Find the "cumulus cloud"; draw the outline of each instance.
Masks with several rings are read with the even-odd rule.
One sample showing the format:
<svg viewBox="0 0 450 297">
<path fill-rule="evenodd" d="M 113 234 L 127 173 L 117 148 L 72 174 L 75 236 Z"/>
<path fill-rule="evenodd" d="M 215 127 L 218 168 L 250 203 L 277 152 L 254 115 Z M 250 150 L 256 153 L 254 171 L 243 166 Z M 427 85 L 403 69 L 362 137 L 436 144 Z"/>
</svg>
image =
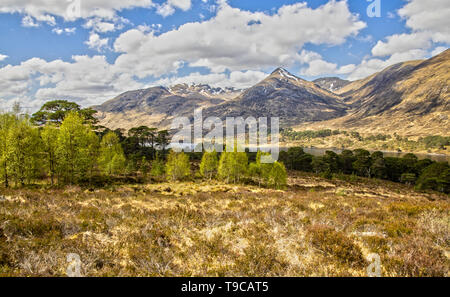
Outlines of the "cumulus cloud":
<svg viewBox="0 0 450 297">
<path fill-rule="evenodd" d="M 431 53 L 432 56 L 435 56 L 443 52 L 448 49 L 447 47 L 439 46 L 440 47 L 436 47 Z"/>
<path fill-rule="evenodd" d="M 6 59 L 7 58 L 9 57 L 6 55 L 0 54 L 0 61 L 2 61 Z"/>
<path fill-rule="evenodd" d="M 336 63 L 331 63 L 321 59 L 317 59 L 310 61 L 308 67 L 302 68 L 300 72 L 302 75 L 311 76 L 317 76 L 333 74 L 347 74 L 353 71 L 357 67 L 353 64 L 346 65 L 339 67 Z"/>
<path fill-rule="evenodd" d="M 52 32 L 57 34 L 58 35 L 64 34 L 68 35 L 75 34 L 76 30 L 76 28 L 75 27 L 67 28 L 61 28 L 57 27 L 52 29 Z"/>
<path fill-rule="evenodd" d="M 268 74 L 260 71 L 234 71 L 229 74 L 221 73 L 201 74 L 197 72 L 191 73 L 189 75 L 181 77 L 173 77 L 169 78 L 161 79 L 154 83 L 158 84 L 156 85 L 171 86 L 184 83 L 191 84 L 207 84 L 214 87 L 232 87 L 244 89 L 252 86 L 266 78 Z"/>
<path fill-rule="evenodd" d="M 398 11 L 398 13 L 402 18 L 406 19 L 406 25 L 416 32 L 428 32 L 434 42 L 439 42 L 450 43 L 450 7 L 447 0 L 429 0 L 425 1 L 421 0 L 409 0 L 407 4 Z"/>
<path fill-rule="evenodd" d="M 109 38 L 102 38 L 96 33 L 91 33 L 88 41 L 85 42 L 86 46 L 87 44 L 89 48 L 92 49 L 96 50 L 100 52 L 107 48 L 108 48 L 108 46 Z"/>
<path fill-rule="evenodd" d="M 397 63 L 413 60 L 423 59 L 429 56 L 428 51 L 424 50 L 417 49 L 413 49 L 406 52 L 395 53 L 388 58 L 387 60 L 383 60 L 375 58 L 364 59 L 354 70 L 348 77 L 349 80 L 361 79 L 371 75 Z"/>
<path fill-rule="evenodd" d="M 383 41 L 378 41 L 372 50 L 373 57 L 365 58 L 355 69 L 349 76 L 349 79 L 357 79 L 365 77 L 381 70 L 396 63 L 412 60 L 428 58 L 447 48 L 440 45 L 436 47 L 436 43 L 450 44 L 450 7 L 447 0 L 431 0 L 427 1 L 419 0 L 408 0 L 404 7 L 398 10 L 398 15 L 406 21 L 406 26 L 411 29 L 411 33 L 397 34 L 389 36 Z M 386 57 L 385 61 L 374 57 Z"/>
<path fill-rule="evenodd" d="M 0 4 L 0 13 L 22 13 L 41 21 L 46 21 L 45 18 L 50 15 L 62 17 L 67 21 L 72 21 L 80 18 L 99 17 L 105 19 L 110 19 L 116 17 L 116 12 L 124 9 L 128 9 L 136 7 L 152 7 L 153 4 L 151 0 L 98 0 L 92 1 L 72 0 L 66 1 L 44 0 L 35 0 L 31 1 L 27 0 L 2 0 Z"/>
<path fill-rule="evenodd" d="M 387 42 L 379 41 L 372 50 L 372 55 L 383 57 L 392 55 L 396 53 L 400 53 L 407 52 L 414 49 L 426 49 L 430 47 L 431 43 L 428 35 L 424 33 L 413 33 L 411 34 L 400 34 L 394 35 L 387 37 Z"/>
<path fill-rule="evenodd" d="M 276 65 L 288 66 L 300 61 L 301 57 L 298 53 L 305 43 L 337 45 L 342 43 L 350 36 L 354 36 L 367 25 L 349 11 L 347 3 L 343 1 L 339 2 L 331 1 L 326 4 L 315 9 L 309 8 L 305 2 L 281 7 L 275 14 L 271 15 L 260 12 L 249 12 L 230 7 L 226 2 L 222 3 L 215 17 L 207 21 L 187 23 L 176 29 L 157 36 L 152 32 L 146 34 L 140 31 L 133 29 L 123 33 L 115 40 L 114 49 L 121 54 L 116 61 L 117 66 L 123 68 L 123 71 L 130 71 L 132 67 L 139 77 L 145 77 L 149 75 L 159 76 L 176 70 L 185 63 L 191 66 L 206 67 L 216 74 L 226 71 L 258 70 Z M 309 28 L 301 31 L 297 28 Z"/>
<path fill-rule="evenodd" d="M 7 101 L 2 103 L 4 107 L 15 100 L 28 101 L 27 106 L 36 109 L 46 101 L 63 98 L 76 101 L 84 106 L 89 106 L 102 103 L 106 100 L 114 97 L 119 93 L 132 89 L 137 89 L 144 86 L 140 83 L 136 82 L 133 78 L 131 74 L 123 73 L 119 73 L 114 69 L 114 65 L 109 64 L 104 56 L 96 56 L 92 57 L 84 56 L 74 56 L 72 62 L 65 62 L 61 60 L 56 60 L 49 62 L 42 59 L 34 58 L 26 61 L 16 66 L 8 65 L 0 69 L 0 97 Z M 39 87 L 33 97 L 29 96 L 30 91 L 36 88 L 36 84 Z"/>
<path fill-rule="evenodd" d="M 302 49 L 306 43 L 336 45 L 343 43 L 348 37 L 357 35 L 366 25 L 350 12 L 346 1 L 332 1 L 313 10 L 304 3 L 284 6 L 274 13 L 252 12 L 232 8 L 224 1 L 219 1 L 216 16 L 206 21 L 187 23 L 173 30 L 157 35 L 160 25 L 154 26 L 142 25 L 121 34 L 114 43 L 114 50 L 120 55 L 113 64 L 108 63 L 104 56 L 74 56 L 72 61 L 31 59 L 14 66 L 8 65 L 0 69 L 0 97 L 9 100 L 20 100 L 25 97 L 30 104 L 37 107 L 47 100 L 62 98 L 70 99 L 86 106 L 98 104 L 125 91 L 144 87 L 143 83 L 135 78 L 158 80 L 152 84 L 172 85 L 178 83 L 205 83 L 221 87 L 231 86 L 245 88 L 255 84 L 265 78 L 267 74 L 263 70 L 271 70 L 275 67 L 309 63 L 320 65 L 321 55 Z M 123 8 L 151 6 L 151 1 L 137 0 L 104 1 L 96 0 L 97 6 L 88 1 L 82 11 L 83 17 L 88 17 L 83 26 L 91 31 L 86 43 L 90 48 L 100 51 L 108 49 L 110 40 L 99 35 L 117 29 L 117 24 L 121 22 L 115 12 Z M 29 15 L 33 22 L 45 21 L 42 16 L 53 15 L 64 16 L 66 3 L 62 0 L 50 6 L 47 0 L 26 1 L 22 0 L 4 0 L 0 5 L 0 12 L 16 11 Z M 191 67 L 204 67 L 210 70 L 209 74 L 192 73 L 184 77 L 177 77 L 177 70 L 184 66 Z M 191 1 L 167 1 L 174 9 L 188 10 L 191 6 Z M 56 26 L 53 31 L 57 34 L 69 33 L 70 28 L 63 29 Z M 339 68 L 333 64 L 334 71 L 347 71 L 347 66 Z M 171 78 L 157 79 L 164 76 Z"/>
<path fill-rule="evenodd" d="M 170 16 L 171 15 L 175 13 L 175 9 L 177 8 L 182 10 L 185 11 L 189 10 L 191 7 L 191 0 L 169 0 L 165 3 L 157 6 L 157 13 L 164 17 Z"/>
</svg>

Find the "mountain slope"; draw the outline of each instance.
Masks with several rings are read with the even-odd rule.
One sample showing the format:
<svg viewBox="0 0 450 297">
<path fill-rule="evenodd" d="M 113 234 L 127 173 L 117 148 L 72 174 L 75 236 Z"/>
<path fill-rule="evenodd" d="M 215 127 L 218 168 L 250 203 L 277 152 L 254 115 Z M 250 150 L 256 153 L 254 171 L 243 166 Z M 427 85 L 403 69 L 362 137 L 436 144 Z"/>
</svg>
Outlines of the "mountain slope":
<svg viewBox="0 0 450 297">
<path fill-rule="evenodd" d="M 316 84 L 322 88 L 335 93 L 337 92 L 344 87 L 351 83 L 351 81 L 341 79 L 337 77 L 327 77 L 323 78 L 320 78 L 313 81 Z"/>
<path fill-rule="evenodd" d="M 290 125 L 308 121 L 319 121 L 334 118 L 346 114 L 347 105 L 343 104 L 338 96 L 328 91 L 321 88 L 315 84 L 297 77 L 291 74 L 282 68 L 278 68 L 268 77 L 256 85 L 242 92 L 242 94 L 233 100 L 225 103 L 219 106 L 215 106 L 207 109 L 204 113 L 210 116 L 216 116 L 223 119 L 226 117 L 236 117 L 240 116 L 245 117 L 280 117 L 281 122 L 285 125 Z"/>
<path fill-rule="evenodd" d="M 390 67 L 365 79 L 353 82 L 342 88 L 338 91 L 345 102 L 353 108 L 347 116 L 317 125 L 317 127 L 340 127 L 353 128 L 363 131 L 386 133 L 396 131 L 402 134 L 413 135 L 426 135 L 431 134 L 450 135 L 450 117 L 450 49 L 430 59 L 422 61 L 411 61 L 397 64 Z"/>
<path fill-rule="evenodd" d="M 219 88 L 215 89 L 204 86 L 199 86 L 177 85 L 169 89 L 162 87 L 155 87 L 142 90 L 130 91 L 122 94 L 113 99 L 93 108 L 98 111 L 97 116 L 101 124 L 112 129 L 120 128 L 129 129 L 133 127 L 144 125 L 159 127 L 165 127 L 169 126 L 173 118 L 179 116 L 185 116 L 192 117 L 195 109 L 201 107 L 205 108 L 223 103 L 227 99 L 241 92 L 233 89 L 224 90 Z"/>
</svg>

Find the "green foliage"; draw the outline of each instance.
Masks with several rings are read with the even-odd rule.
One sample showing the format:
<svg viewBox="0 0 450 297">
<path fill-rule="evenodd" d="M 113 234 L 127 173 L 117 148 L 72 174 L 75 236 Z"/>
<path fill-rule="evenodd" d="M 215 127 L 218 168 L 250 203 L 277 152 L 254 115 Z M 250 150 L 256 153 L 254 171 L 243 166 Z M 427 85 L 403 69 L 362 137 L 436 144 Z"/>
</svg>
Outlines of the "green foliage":
<svg viewBox="0 0 450 297">
<path fill-rule="evenodd" d="M 8 147 L 6 153 L 6 157 L 10 174 L 14 179 L 17 185 L 24 185 L 26 181 L 28 183 L 35 177 L 37 177 L 37 173 L 40 167 L 39 149 L 41 145 L 39 135 L 37 130 L 33 128 L 27 119 L 17 119 L 9 129 L 7 136 Z"/>
<path fill-rule="evenodd" d="M 160 158 L 158 153 L 155 160 L 153 160 L 150 173 L 152 177 L 159 179 L 163 177 L 165 173 L 165 165 L 163 161 Z"/>
<path fill-rule="evenodd" d="M 118 136 L 114 132 L 110 132 L 103 136 L 100 146 L 100 155 L 98 160 L 100 167 L 106 175 L 121 174 L 125 168 L 126 161 Z"/>
<path fill-rule="evenodd" d="M 41 107 L 39 111 L 32 115 L 31 122 L 36 125 L 42 126 L 48 123 L 52 123 L 60 126 L 67 115 L 72 112 L 78 112 L 83 118 L 86 123 L 95 124 L 97 121 L 93 115 L 97 112 L 90 108 L 83 109 L 76 103 L 65 100 L 56 100 L 54 101 L 50 101 L 46 103 Z"/>
<path fill-rule="evenodd" d="M 205 152 L 203 155 L 200 165 L 200 172 L 202 176 L 207 178 L 211 180 L 217 173 L 218 167 L 218 160 L 217 153 L 215 150 L 212 152 Z"/>
<path fill-rule="evenodd" d="M 225 151 L 221 154 L 221 157 L 219 163 L 218 175 L 220 179 L 224 180 L 228 182 L 238 183 L 246 174 L 248 170 L 248 158 L 246 152 L 237 152 L 237 146 L 235 146 L 233 152 L 229 152 Z"/>
<path fill-rule="evenodd" d="M 290 170 L 299 170 L 307 172 L 312 171 L 311 163 L 313 158 L 311 154 L 306 154 L 301 147 L 290 147 L 287 152 L 285 151 L 280 151 L 280 161 L 284 163 L 286 167 Z"/>
<path fill-rule="evenodd" d="M 418 179 L 416 185 L 417 189 L 422 190 L 430 189 L 440 191 L 446 193 L 450 193 L 450 166 L 446 163 L 434 163 L 425 169 Z"/>
<path fill-rule="evenodd" d="M 362 176 L 369 177 L 371 176 L 371 158 L 370 154 L 371 153 L 366 150 L 360 149 L 354 151 L 355 160 L 352 165 L 355 170 L 358 174 Z"/>
<path fill-rule="evenodd" d="M 9 174 L 8 157 L 8 153 L 10 150 L 10 144 L 8 141 L 8 137 L 10 129 L 15 123 L 17 121 L 17 117 L 12 114 L 6 113 L 0 113 L 0 176 L 4 181 L 5 188 L 9 186 L 9 181 L 10 177 Z"/>
<path fill-rule="evenodd" d="M 250 163 L 248 172 L 250 176 L 251 177 L 257 180 L 258 184 L 261 186 L 262 182 L 263 183 L 267 186 L 269 185 L 270 177 L 270 173 L 272 168 L 272 164 L 268 163 L 263 163 L 262 164 L 261 159 L 263 156 L 267 156 L 271 155 L 268 153 L 264 153 L 260 151 L 258 151 L 255 160 L 255 162 Z"/>
<path fill-rule="evenodd" d="M 271 167 L 271 169 L 269 173 L 269 186 L 276 189 L 282 189 L 286 187 L 287 183 L 287 174 L 285 166 L 281 163 L 277 162 L 274 162 Z"/>
<path fill-rule="evenodd" d="M 290 140 L 310 139 L 317 138 L 323 138 L 335 135 L 338 135 L 344 133 L 338 130 L 332 130 L 328 129 L 315 131 L 307 130 L 309 131 L 293 131 L 292 128 L 287 128 L 289 129 L 284 129 L 281 131 L 281 135 L 286 138 Z"/>
<path fill-rule="evenodd" d="M 74 112 L 68 114 L 62 123 L 60 128 L 60 132 L 58 136 L 58 146 L 56 152 L 58 160 L 58 172 L 64 181 L 72 184 L 80 181 L 84 178 L 90 178 L 92 174 L 91 168 L 96 164 L 97 153 L 93 150 L 98 147 L 98 138 L 89 126 L 84 124 L 84 120 L 81 116 Z"/>
<path fill-rule="evenodd" d="M 166 165 L 166 171 L 168 180 L 173 181 L 179 181 L 187 179 L 190 175 L 190 168 L 189 157 L 183 152 L 177 153 L 171 150 L 168 156 L 168 159 Z"/>
<path fill-rule="evenodd" d="M 41 142 L 42 144 L 42 149 L 44 153 L 45 159 L 44 165 L 49 176 L 51 180 L 51 185 L 54 185 L 54 180 L 57 173 L 56 171 L 57 167 L 57 158 L 56 153 L 58 145 L 58 138 L 59 130 L 52 125 L 48 125 L 42 128 L 40 135 L 42 140 Z"/>
</svg>

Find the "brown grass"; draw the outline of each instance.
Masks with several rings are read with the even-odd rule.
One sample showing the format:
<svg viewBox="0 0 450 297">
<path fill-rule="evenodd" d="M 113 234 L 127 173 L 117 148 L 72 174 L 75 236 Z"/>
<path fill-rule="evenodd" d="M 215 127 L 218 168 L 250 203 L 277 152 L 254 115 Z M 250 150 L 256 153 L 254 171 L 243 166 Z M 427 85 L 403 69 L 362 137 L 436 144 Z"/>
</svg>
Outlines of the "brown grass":
<svg viewBox="0 0 450 297">
<path fill-rule="evenodd" d="M 0 276 L 62 276 L 66 274 L 68 253 L 79 253 L 82 263 L 82 274 L 88 276 L 365 276 L 368 254 L 379 253 L 384 276 L 449 276 L 450 258 L 449 216 L 450 206 L 448 196 L 435 193 L 419 193 L 404 185 L 365 179 L 355 181 L 325 180 L 306 174 L 292 174 L 289 179 L 289 188 L 285 191 L 277 191 L 248 186 L 203 183 L 199 181 L 195 183 L 134 185 L 88 191 L 75 187 L 63 189 L 36 189 L 0 190 Z"/>
</svg>

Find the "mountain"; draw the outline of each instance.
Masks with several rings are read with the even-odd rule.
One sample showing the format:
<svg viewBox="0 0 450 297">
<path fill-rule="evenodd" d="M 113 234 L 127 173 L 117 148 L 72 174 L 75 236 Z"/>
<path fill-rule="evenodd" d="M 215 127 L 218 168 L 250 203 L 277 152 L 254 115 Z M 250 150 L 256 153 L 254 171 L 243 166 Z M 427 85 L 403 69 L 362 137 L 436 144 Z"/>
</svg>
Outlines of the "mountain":
<svg viewBox="0 0 450 297">
<path fill-rule="evenodd" d="M 337 77 L 326 77 L 324 78 L 320 78 L 313 81 L 316 84 L 320 87 L 327 90 L 331 92 L 336 92 L 338 91 L 352 82 L 350 81 L 341 79 Z"/>
<path fill-rule="evenodd" d="M 241 91 L 230 88 L 226 89 L 216 88 L 212 88 L 206 85 L 195 85 L 179 84 L 170 88 L 158 87 L 126 92 L 98 106 L 92 107 L 98 111 L 97 116 L 101 125 L 114 129 L 119 128 L 129 129 L 133 127 L 144 125 L 158 127 L 168 127 L 174 117 L 181 116 L 185 116 L 192 117 L 195 109 L 201 107 L 205 108 L 221 104 L 238 95 Z"/>
<path fill-rule="evenodd" d="M 94 107 L 98 112 L 97 116 L 101 124 L 110 128 L 129 128 L 142 125 L 164 128 L 169 127 L 174 117 L 185 116 L 192 118 L 196 108 L 203 107 L 203 117 L 215 116 L 224 119 L 228 117 L 280 117 L 281 125 L 302 129 L 335 129 L 356 130 L 361 132 L 391 134 L 395 132 L 401 135 L 450 135 L 450 96 L 449 92 L 450 76 L 450 49 L 428 60 L 403 62 L 389 67 L 364 79 L 350 82 L 336 78 L 324 78 L 310 82 L 295 76 L 282 68 L 278 68 L 265 79 L 244 91 L 231 88 L 215 88 L 205 84 L 197 85 L 179 84 L 169 88 L 157 87 L 127 92 L 99 106 Z"/>
<path fill-rule="evenodd" d="M 168 127 L 174 117 L 180 116 L 192 117 L 196 108 L 204 107 L 203 117 L 216 116 L 222 119 L 241 116 L 245 118 L 251 116 L 256 118 L 278 116 L 284 124 L 296 124 L 308 121 L 318 121 L 330 119 L 345 115 L 347 107 L 337 95 L 321 88 L 313 83 L 294 76 L 282 68 L 278 68 L 268 77 L 256 85 L 246 90 L 237 90 L 233 88 L 214 88 L 207 85 L 195 85 L 179 84 L 169 88 L 159 87 L 127 92 L 99 106 L 92 107 L 98 111 L 97 116 L 101 124 L 110 128 L 129 128 L 140 125 L 145 125 L 161 127 Z"/>
<path fill-rule="evenodd" d="M 362 131 L 384 133 L 395 131 L 400 134 L 407 135 L 427 135 L 431 134 L 450 135 L 450 92 L 449 88 L 450 82 L 450 48 L 442 53 L 428 60 L 411 61 L 393 65 L 378 73 L 372 75 L 367 78 L 350 83 L 337 91 L 341 97 L 351 108 L 350 112 L 343 117 L 319 124 L 311 124 L 317 128 L 332 127 L 352 128 Z"/>
<path fill-rule="evenodd" d="M 307 121 L 320 121 L 338 117 L 346 114 L 347 105 L 343 104 L 338 96 L 330 92 L 319 87 L 315 84 L 297 77 L 293 75 L 284 69 L 278 68 L 265 79 L 254 86 L 245 90 L 236 98 L 223 104 L 206 109 L 203 113 L 209 116 L 216 116 L 222 119 L 229 117 L 236 117 L 241 116 L 245 118 L 251 116 L 256 118 L 261 117 L 280 117 L 280 120 L 283 125 L 289 125 L 296 124 Z"/>
</svg>

